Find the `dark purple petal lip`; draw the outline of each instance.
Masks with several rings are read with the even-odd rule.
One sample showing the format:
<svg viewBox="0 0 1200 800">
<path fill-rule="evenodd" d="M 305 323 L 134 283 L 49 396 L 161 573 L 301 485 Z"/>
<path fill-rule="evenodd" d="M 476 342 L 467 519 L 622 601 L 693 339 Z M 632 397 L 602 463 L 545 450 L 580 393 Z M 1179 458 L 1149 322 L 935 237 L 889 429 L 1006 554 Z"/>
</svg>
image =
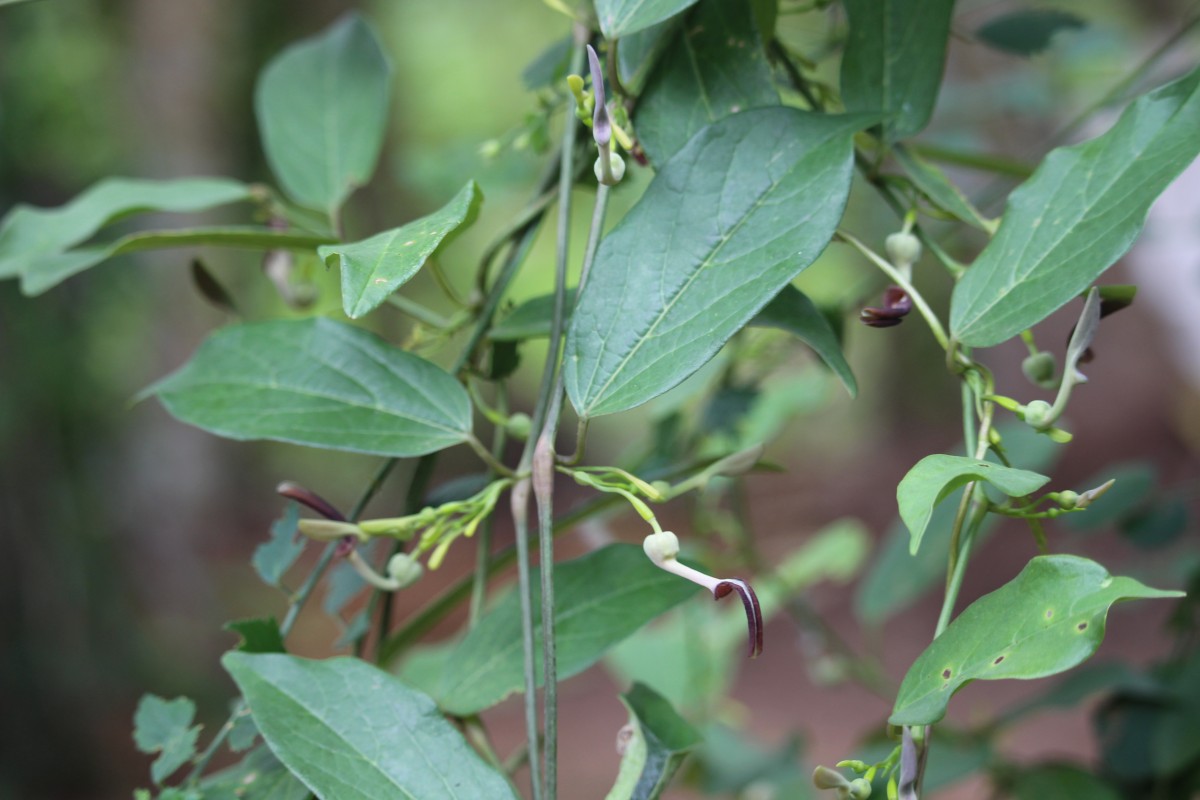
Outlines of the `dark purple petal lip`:
<svg viewBox="0 0 1200 800">
<path fill-rule="evenodd" d="M 725 579 L 717 583 L 713 590 L 714 599 L 719 599 L 735 591 L 740 595 L 747 618 L 748 632 L 748 656 L 752 659 L 761 654 L 763 649 L 763 634 L 764 624 L 759 602 L 751 586 L 743 580 L 737 579 Z"/>
<path fill-rule="evenodd" d="M 293 482 L 283 482 L 278 485 L 277 492 L 281 496 L 298 502 L 328 519 L 340 522 L 347 522 L 346 518 L 336 507 L 314 492 Z"/>
<path fill-rule="evenodd" d="M 890 286 L 885 290 L 882 307 L 868 307 L 861 310 L 859 319 L 865 324 L 872 327 L 881 328 L 891 327 L 900 324 L 905 316 L 912 310 L 912 300 L 903 289 L 897 286 Z"/>
</svg>

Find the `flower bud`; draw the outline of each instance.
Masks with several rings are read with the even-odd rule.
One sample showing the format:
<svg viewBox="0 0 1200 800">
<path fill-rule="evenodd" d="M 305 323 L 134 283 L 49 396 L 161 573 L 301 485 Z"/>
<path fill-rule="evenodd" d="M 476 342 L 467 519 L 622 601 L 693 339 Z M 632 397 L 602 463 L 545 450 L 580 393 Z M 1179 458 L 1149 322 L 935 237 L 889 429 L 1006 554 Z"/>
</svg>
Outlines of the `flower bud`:
<svg viewBox="0 0 1200 800">
<path fill-rule="evenodd" d="M 518 412 L 510 416 L 505 423 L 505 430 L 511 435 L 519 439 L 527 439 L 531 431 L 531 419 L 527 414 Z"/>
<path fill-rule="evenodd" d="M 390 558 L 387 567 L 388 575 L 398 584 L 398 588 L 403 588 L 416 582 L 423 573 L 423 566 L 408 553 L 397 553 Z"/>
<path fill-rule="evenodd" d="M 1061 508 L 1070 510 L 1075 509 L 1078 505 L 1080 497 L 1078 493 L 1070 490 L 1066 490 L 1058 493 L 1058 503 Z"/>
<path fill-rule="evenodd" d="M 920 240 L 912 233 L 901 231 L 887 236 L 885 243 L 885 250 L 892 263 L 898 267 L 910 266 L 919 259 L 922 251 Z"/>
<path fill-rule="evenodd" d="M 660 531 L 660 532 L 646 536 L 643 543 L 643 550 L 654 564 L 661 567 L 665 561 L 673 560 L 677 557 L 679 550 L 679 543 L 675 533 L 668 531 Z"/>
<path fill-rule="evenodd" d="M 817 766 L 814 771 L 812 777 L 812 781 L 815 787 L 819 789 L 836 789 L 849 788 L 851 784 L 843 775 L 836 771 L 823 766 Z"/>
<path fill-rule="evenodd" d="M 1026 405 L 1023 413 L 1025 422 L 1036 429 L 1048 427 L 1054 421 L 1049 417 L 1052 409 L 1050 404 L 1043 400 L 1035 400 L 1030 402 Z"/>
<path fill-rule="evenodd" d="M 302 519 L 297 522 L 298 531 L 308 538 L 320 541 L 333 541 L 348 536 L 365 541 L 367 537 L 358 525 L 351 523 L 332 520 Z"/>
<path fill-rule="evenodd" d="M 1041 351 L 1027 356 L 1022 363 L 1022 372 L 1029 381 L 1040 387 L 1050 389 L 1055 387 L 1056 360 L 1053 354 L 1045 351 Z"/>
<path fill-rule="evenodd" d="M 605 175 L 605 154 L 601 153 L 594 165 L 594 172 L 597 179 L 600 183 L 611 186 L 620 182 L 624 176 L 626 167 L 623 158 L 617 153 L 611 152 L 606 156 L 609 163 L 608 173 Z"/>
<path fill-rule="evenodd" d="M 854 800 L 865 800 L 871 796 L 871 783 L 863 778 L 852 780 L 848 789 L 848 796 Z"/>
</svg>

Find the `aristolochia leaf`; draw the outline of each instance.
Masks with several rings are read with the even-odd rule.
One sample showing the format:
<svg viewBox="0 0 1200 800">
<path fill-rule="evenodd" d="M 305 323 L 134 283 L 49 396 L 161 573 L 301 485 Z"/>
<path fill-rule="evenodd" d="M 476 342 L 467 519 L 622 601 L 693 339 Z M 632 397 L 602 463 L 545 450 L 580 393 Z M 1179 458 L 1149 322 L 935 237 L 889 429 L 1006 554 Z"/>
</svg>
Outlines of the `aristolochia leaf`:
<svg viewBox="0 0 1200 800">
<path fill-rule="evenodd" d="M 265 153 L 272 169 L 290 196 L 303 205 L 323 210 L 333 216 L 352 189 L 367 182 L 374 170 L 386 127 L 391 68 L 372 29 L 360 16 L 349 13 L 321 34 L 291 45 L 269 63 L 260 76 L 255 95 L 255 109 Z"/>
<path fill-rule="evenodd" d="M 355 243 L 326 245 L 318 248 L 318 253 L 328 266 L 338 266 L 341 271 L 341 286 L 345 313 L 352 318 L 360 317 L 382 304 L 392 292 L 412 278 L 439 246 L 476 216 L 482 196 L 474 181 L 470 181 L 446 206 L 430 215 Z"/>
<path fill-rule="evenodd" d="M 232 652 L 221 660 L 244 694 L 261 734 L 277 757 L 319 797 L 341 800 L 384 800 L 390 798 L 465 800 L 514 797 L 505 778 L 485 764 L 427 696 L 402 684 L 389 674 L 354 657 L 313 661 L 282 654 L 252 654 Z"/>
<path fill-rule="evenodd" d="M 1152 202 L 1200 153 L 1200 68 L 1142 97 L 1129 106 L 1111 130 L 1094 140 L 1052 151 L 1030 179 L 1012 193 L 997 233 L 954 289 L 951 305 L 951 332 L 960 343 L 977 348 L 998 344 L 1039 322 L 1081 292 L 1130 248 L 1140 231 Z"/>
<path fill-rule="evenodd" d="M 580 416 L 591 417 L 632 408 L 672 388 L 710 359 L 720 347 L 823 251 L 841 218 L 851 179 L 854 133 L 875 119 L 864 115 L 833 116 L 780 107 L 743 111 L 704 128 L 662 168 L 638 203 L 602 242 L 586 288 L 574 308 L 565 349 L 565 386 Z"/>
<path fill-rule="evenodd" d="M 927 725 L 942 719 L 951 695 L 972 680 L 1031 679 L 1060 673 L 1084 661 L 1094 653 L 1102 641 L 1109 606 L 1123 599 L 1180 597 L 1182 593 L 1149 588 L 1129 577 L 1113 577 L 1101 565 L 1074 555 L 1035 556 L 1015 579 L 968 606 L 918 658 L 903 679 L 889 723 L 896 725 Z"/>
<path fill-rule="evenodd" d="M 1034 472 L 1002 466 L 986 461 L 957 456 L 937 454 L 925 457 L 906 474 L 897 487 L 897 498 L 900 514 L 911 534 L 910 553 L 916 553 L 935 507 L 956 489 L 971 481 L 986 481 L 1011 497 L 1020 497 L 1037 490 L 1050 479 Z"/>
<path fill-rule="evenodd" d="M 322 317 L 302 320 L 252 323 L 225 328 L 211 335 L 183 368 L 149 389 L 175 418 L 231 439 L 267 439 L 324 448 L 406 458 L 432 452 L 467 441 L 471 430 L 471 406 L 465 390 L 454 378 L 430 362 L 396 348 L 367 331 Z"/>
</svg>

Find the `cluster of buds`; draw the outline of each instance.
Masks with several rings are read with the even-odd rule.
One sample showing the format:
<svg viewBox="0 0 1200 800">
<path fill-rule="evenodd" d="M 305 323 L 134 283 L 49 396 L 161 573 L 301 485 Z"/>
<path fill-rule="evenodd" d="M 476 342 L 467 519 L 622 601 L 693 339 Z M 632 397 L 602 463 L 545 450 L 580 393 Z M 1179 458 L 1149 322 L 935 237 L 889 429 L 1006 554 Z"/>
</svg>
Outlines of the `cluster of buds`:
<svg viewBox="0 0 1200 800">
<path fill-rule="evenodd" d="M 634 143 L 622 125 L 629 124 L 623 106 L 607 102 L 602 71 L 598 57 L 594 49 L 588 44 L 587 51 L 592 84 L 592 93 L 584 92 L 584 79 L 578 75 L 568 75 L 567 84 L 576 101 L 576 117 L 591 128 L 594 140 L 598 149 L 598 157 L 593 167 L 597 180 L 604 185 L 611 186 L 620 182 L 625 172 L 625 160 L 614 150 L 614 141 L 627 151 L 634 151 Z M 620 120 L 613 119 L 619 116 Z"/>
<path fill-rule="evenodd" d="M 865 800 L 870 797 L 872 790 L 870 781 L 862 777 L 850 780 L 835 770 L 822 766 L 817 766 L 814 771 L 812 778 L 813 783 L 816 788 L 826 790 L 835 790 L 838 800 Z"/>
</svg>

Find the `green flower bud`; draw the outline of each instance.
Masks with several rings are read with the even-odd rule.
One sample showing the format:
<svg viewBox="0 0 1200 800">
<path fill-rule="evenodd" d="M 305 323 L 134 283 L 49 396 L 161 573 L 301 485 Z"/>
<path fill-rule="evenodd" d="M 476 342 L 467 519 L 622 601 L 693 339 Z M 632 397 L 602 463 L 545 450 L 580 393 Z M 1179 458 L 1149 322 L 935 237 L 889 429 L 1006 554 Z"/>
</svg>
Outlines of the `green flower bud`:
<svg viewBox="0 0 1200 800">
<path fill-rule="evenodd" d="M 1077 507 L 1080 497 L 1078 493 L 1070 490 L 1066 490 L 1058 493 L 1058 503 L 1060 507 L 1069 510 Z"/>
<path fill-rule="evenodd" d="M 397 553 L 390 558 L 387 567 L 388 574 L 402 589 L 416 582 L 423 575 L 423 566 L 408 553 Z"/>
<path fill-rule="evenodd" d="M 1049 417 L 1052 410 L 1051 404 L 1043 400 L 1035 400 L 1028 403 L 1025 407 L 1023 414 L 1024 421 L 1028 424 L 1036 429 L 1040 429 L 1048 427 L 1054 421 Z"/>
<path fill-rule="evenodd" d="M 848 768 L 860 774 L 865 773 L 869 767 L 864 761 L 854 759 L 839 761 L 835 766 L 838 768 Z"/>
<path fill-rule="evenodd" d="M 908 232 L 901 231 L 888 236 L 885 242 L 885 250 L 892 263 L 897 266 L 910 266 L 919 259 L 922 251 L 921 243 L 916 236 Z"/>
<path fill-rule="evenodd" d="M 365 541 L 367 536 L 359 526 L 352 523 L 320 519 L 302 519 L 297 522 L 299 532 L 308 538 L 320 541 L 332 541 L 347 536 L 352 536 L 361 541 Z"/>
<path fill-rule="evenodd" d="M 594 165 L 594 172 L 597 179 L 600 183 L 611 186 L 620 182 L 625 174 L 625 163 L 622 157 L 617 153 L 611 151 L 608 155 L 610 165 L 609 174 L 605 175 L 604 165 L 605 157 L 603 153 L 598 157 Z"/>
<path fill-rule="evenodd" d="M 1022 363 L 1022 372 L 1029 381 L 1040 387 L 1049 389 L 1055 387 L 1056 359 L 1052 353 L 1041 351 L 1027 356 Z"/>
<path fill-rule="evenodd" d="M 845 777 L 836 771 L 823 766 L 817 766 L 814 771 L 812 777 L 812 781 L 815 787 L 819 789 L 847 789 L 852 785 Z"/>
<path fill-rule="evenodd" d="M 664 562 L 675 559 L 679 551 L 679 543 L 675 533 L 668 531 L 663 531 L 646 536 L 643 545 L 644 552 L 656 566 L 662 566 Z"/>
<path fill-rule="evenodd" d="M 858 778 L 850 783 L 848 796 L 854 800 L 865 800 L 871 796 L 871 783 L 862 778 Z"/>
<path fill-rule="evenodd" d="M 527 414 L 519 412 L 510 416 L 505 423 L 505 430 L 514 437 L 521 439 L 527 439 L 531 431 L 531 419 Z"/>
</svg>

